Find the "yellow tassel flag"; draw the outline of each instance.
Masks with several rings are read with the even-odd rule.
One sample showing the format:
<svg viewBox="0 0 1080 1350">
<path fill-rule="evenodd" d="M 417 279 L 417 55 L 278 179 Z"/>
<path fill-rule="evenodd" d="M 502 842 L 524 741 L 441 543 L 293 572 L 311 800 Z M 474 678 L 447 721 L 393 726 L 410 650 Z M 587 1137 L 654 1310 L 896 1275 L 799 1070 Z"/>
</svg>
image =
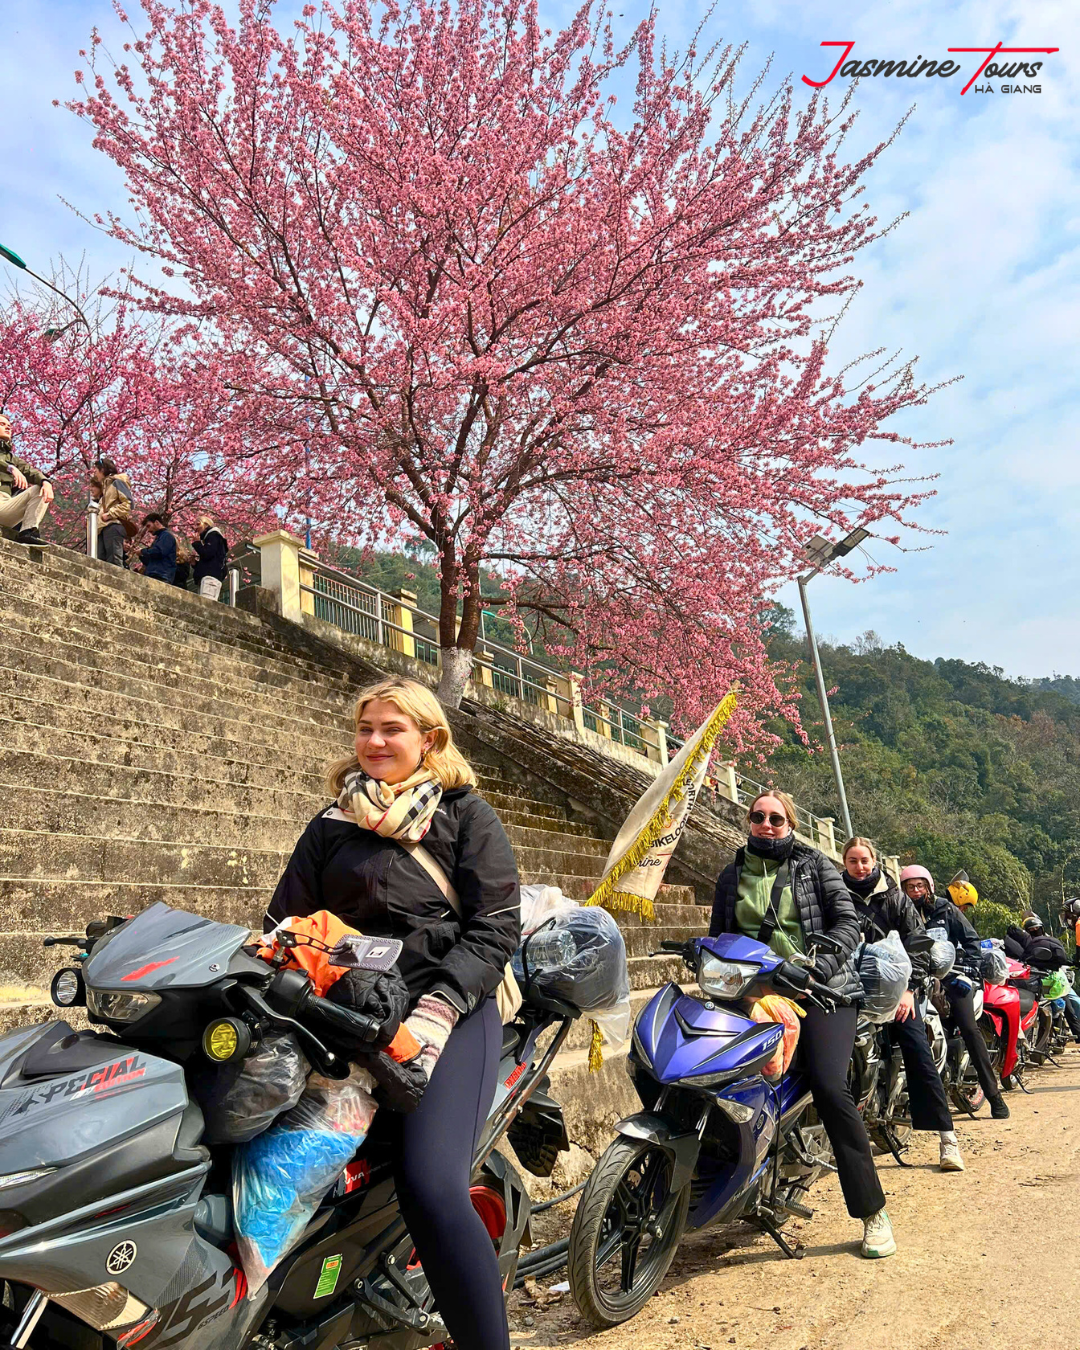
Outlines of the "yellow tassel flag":
<svg viewBox="0 0 1080 1350">
<path fill-rule="evenodd" d="M 586 904 L 601 906 L 610 911 L 629 911 L 655 921 L 654 904 L 667 866 L 679 840 L 705 778 L 715 741 L 737 706 L 735 690 L 731 691 L 636 803 L 612 845 L 602 879 Z"/>
</svg>

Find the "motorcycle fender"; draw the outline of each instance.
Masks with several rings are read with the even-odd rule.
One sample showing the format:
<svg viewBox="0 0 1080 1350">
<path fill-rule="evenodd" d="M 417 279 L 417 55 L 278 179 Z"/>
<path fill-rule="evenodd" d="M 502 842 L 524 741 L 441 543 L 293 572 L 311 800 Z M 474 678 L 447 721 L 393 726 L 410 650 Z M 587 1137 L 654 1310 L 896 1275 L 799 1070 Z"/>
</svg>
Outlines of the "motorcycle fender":
<svg viewBox="0 0 1080 1350">
<path fill-rule="evenodd" d="M 642 1140 L 656 1144 L 672 1157 L 674 1164 L 671 1191 L 678 1191 L 689 1182 L 694 1172 L 700 1151 L 701 1141 L 695 1132 L 674 1133 L 669 1124 L 662 1117 L 648 1113 L 640 1113 L 617 1122 L 615 1132 L 628 1138 Z"/>
</svg>

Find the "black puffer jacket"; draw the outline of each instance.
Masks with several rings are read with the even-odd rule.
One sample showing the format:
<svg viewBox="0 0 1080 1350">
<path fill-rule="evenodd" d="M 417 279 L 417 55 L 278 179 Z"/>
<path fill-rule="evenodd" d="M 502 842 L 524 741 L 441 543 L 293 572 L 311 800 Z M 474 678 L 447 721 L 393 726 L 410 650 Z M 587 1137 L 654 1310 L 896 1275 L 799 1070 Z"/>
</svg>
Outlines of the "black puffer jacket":
<svg viewBox="0 0 1080 1350">
<path fill-rule="evenodd" d="M 910 939 L 925 935 L 925 927 L 912 901 L 896 886 L 890 884 L 886 877 L 882 874 L 874 891 L 865 898 L 849 888 L 863 935 L 868 942 L 876 942 L 886 937 L 890 930 L 897 931 L 911 960 L 912 973 L 908 989 L 917 989 L 924 981 L 929 969 L 929 952 L 910 951 Z"/>
<path fill-rule="evenodd" d="M 422 844 L 451 880 L 464 911 L 460 921 L 426 870 L 399 844 L 360 827 L 332 807 L 313 818 L 300 838 L 266 912 L 264 932 L 288 916 L 305 916 L 325 908 L 366 935 L 399 938 L 405 943 L 398 965 L 414 1003 L 425 993 L 441 993 L 465 1015 L 496 990 L 520 938 L 520 894 L 518 872 L 511 847 L 494 809 L 468 787 L 445 792 Z"/>
<path fill-rule="evenodd" d="M 916 906 L 926 929 L 938 927 L 946 929 L 948 938 L 956 948 L 956 958 L 955 967 L 976 978 L 981 980 L 981 953 L 980 940 L 976 931 L 951 900 L 934 896 Z"/>
<path fill-rule="evenodd" d="M 796 841 L 789 860 L 792 890 L 801 927 L 809 945 L 812 934 L 823 933 L 844 945 L 846 957 L 820 952 L 814 964 L 826 975 L 830 988 L 850 999 L 861 997 L 862 989 L 851 955 L 860 940 L 860 929 L 850 895 L 834 865 L 822 852 Z M 710 937 L 738 931 L 734 918 L 740 875 L 746 852 L 741 848 L 717 880 L 709 932 Z"/>
<path fill-rule="evenodd" d="M 1006 931 L 1005 942 L 1005 953 L 1014 959 L 1021 960 L 1040 972 L 1054 971 L 1070 963 L 1070 958 L 1061 942 L 1047 933 L 1032 935 L 1017 926 L 1009 926 Z"/>
</svg>

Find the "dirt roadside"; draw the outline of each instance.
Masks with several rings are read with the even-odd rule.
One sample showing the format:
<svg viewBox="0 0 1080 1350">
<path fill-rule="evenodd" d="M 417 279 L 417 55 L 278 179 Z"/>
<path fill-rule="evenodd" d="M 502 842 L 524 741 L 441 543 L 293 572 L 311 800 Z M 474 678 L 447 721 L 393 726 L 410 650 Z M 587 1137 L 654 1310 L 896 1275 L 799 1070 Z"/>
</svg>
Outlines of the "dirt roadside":
<svg viewBox="0 0 1080 1350">
<path fill-rule="evenodd" d="M 834 1178 L 814 1188 L 815 1217 L 790 1227 L 807 1248 L 803 1261 L 786 1260 L 769 1239 L 741 1225 L 687 1235 L 661 1290 L 635 1320 L 603 1334 L 590 1331 L 566 1296 L 550 1307 L 534 1306 L 519 1292 L 511 1302 L 511 1344 L 517 1350 L 582 1342 L 592 1350 L 860 1350 L 999 1350 L 1021 1344 L 1072 1343 L 1075 1314 L 1074 1284 L 1080 1227 L 1080 1049 L 1069 1048 L 1057 1068 L 1028 1073 L 1029 1097 L 1016 1092 L 1007 1097 L 1013 1114 L 1007 1122 L 992 1121 L 986 1107 L 977 1119 L 956 1122 L 968 1170 L 948 1176 L 937 1171 L 936 1136 L 918 1135 L 907 1157 L 912 1169 L 900 1169 L 891 1158 L 878 1160 L 899 1249 L 892 1259 L 870 1262 L 857 1255 L 858 1225 L 846 1216 Z M 541 1281 L 542 1288 L 566 1277 Z"/>
</svg>

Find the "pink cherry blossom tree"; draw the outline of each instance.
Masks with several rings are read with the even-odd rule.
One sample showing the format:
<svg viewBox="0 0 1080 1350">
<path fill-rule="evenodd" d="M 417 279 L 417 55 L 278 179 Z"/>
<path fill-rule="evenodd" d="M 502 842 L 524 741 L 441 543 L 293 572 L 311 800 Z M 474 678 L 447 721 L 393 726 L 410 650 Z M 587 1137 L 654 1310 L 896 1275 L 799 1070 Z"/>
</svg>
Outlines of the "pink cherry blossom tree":
<svg viewBox="0 0 1080 1350">
<path fill-rule="evenodd" d="M 13 421 L 18 454 L 48 473 L 60 493 L 50 513 L 50 533 L 80 547 L 89 474 L 97 458 L 107 456 L 130 474 L 139 508 L 183 516 L 187 527 L 203 512 L 219 517 L 237 537 L 274 521 L 276 501 L 290 489 L 237 472 L 236 466 L 257 435 L 273 434 L 268 418 L 253 418 L 250 400 L 238 399 L 221 381 L 218 361 L 192 341 L 192 334 L 153 317 L 149 321 L 124 300 L 110 304 L 87 293 L 76 275 L 62 278 L 83 299 L 85 322 L 43 290 L 15 296 L 0 309 L 0 407 Z"/>
<path fill-rule="evenodd" d="M 69 105 L 94 128 L 94 144 L 124 170 L 135 215 L 100 222 L 154 266 L 142 280 L 147 308 L 213 326 L 223 381 L 278 413 L 281 429 L 243 471 L 298 486 L 285 509 L 304 509 L 340 537 L 371 543 L 425 539 L 434 547 L 441 576 L 442 698 L 456 705 L 471 667 L 481 615 L 480 569 L 505 574 L 504 611 L 543 616 L 546 642 L 602 686 L 648 701 L 664 690 L 690 720 L 738 678 L 744 691 L 734 739 L 752 738 L 764 712 L 795 714 L 784 672 L 768 664 L 759 629 L 765 597 L 799 568 L 806 538 L 866 524 L 893 536 L 919 498 L 889 470 L 863 466 L 864 446 L 903 440 L 885 421 L 927 397 L 908 365 L 874 361 L 837 373 L 829 364 L 830 319 L 857 287 L 851 261 L 879 232 L 859 197 L 861 180 L 883 146 L 849 162 L 842 143 L 851 119 L 819 98 L 798 110 L 791 89 L 737 96 L 738 53 L 696 42 L 680 56 L 659 44 L 656 11 L 619 47 L 600 9 L 588 1 L 562 32 L 543 31 L 534 0 L 324 0 L 285 33 L 275 27 L 273 0 L 241 0 L 236 26 L 209 0 L 141 0 L 143 15 L 117 64 L 94 33 L 82 96 Z"/>
</svg>

